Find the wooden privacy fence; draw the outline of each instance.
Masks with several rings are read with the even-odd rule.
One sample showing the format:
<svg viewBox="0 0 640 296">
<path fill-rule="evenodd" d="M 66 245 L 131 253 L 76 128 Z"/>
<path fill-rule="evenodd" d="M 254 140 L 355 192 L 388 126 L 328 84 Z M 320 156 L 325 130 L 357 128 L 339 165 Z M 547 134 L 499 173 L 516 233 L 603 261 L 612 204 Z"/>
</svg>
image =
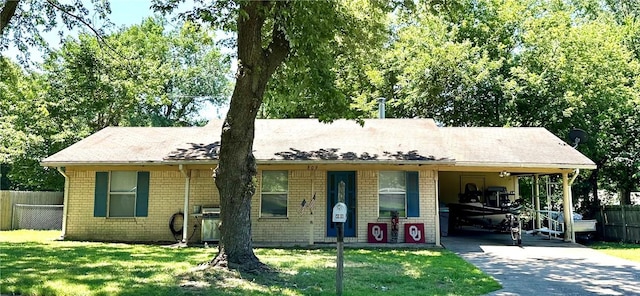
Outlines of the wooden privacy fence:
<svg viewBox="0 0 640 296">
<path fill-rule="evenodd" d="M 610 206 L 603 206 L 597 216 L 600 227 L 599 231 L 602 237 L 606 241 L 612 241 L 631 242 L 636 243 L 640 242 L 640 206 L 620 205 L 612 205 Z"/>
<path fill-rule="evenodd" d="M 0 230 L 12 230 L 15 225 L 12 226 L 12 220 L 14 216 L 14 210 L 17 204 L 26 205 L 62 205 L 64 197 L 62 192 L 43 192 L 21 191 L 0 191 Z"/>
</svg>

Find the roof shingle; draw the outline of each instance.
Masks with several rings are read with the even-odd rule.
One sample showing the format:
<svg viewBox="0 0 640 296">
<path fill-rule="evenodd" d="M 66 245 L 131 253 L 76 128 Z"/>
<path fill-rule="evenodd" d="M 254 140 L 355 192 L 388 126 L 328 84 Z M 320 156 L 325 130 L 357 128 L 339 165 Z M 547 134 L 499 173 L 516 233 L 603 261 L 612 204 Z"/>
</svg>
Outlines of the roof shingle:
<svg viewBox="0 0 640 296">
<path fill-rule="evenodd" d="M 297 162 L 312 161 L 337 162 L 443 163 L 461 165 L 513 164 L 518 166 L 585 167 L 595 166 L 590 160 L 543 128 L 438 128 L 432 119 L 367 119 L 362 127 L 354 121 L 338 120 L 331 123 L 322 123 L 315 119 L 257 119 L 254 143 L 254 155 L 258 162 Z M 42 164 L 46 166 L 61 166 L 103 164 L 156 164 L 198 162 L 216 162 L 220 146 L 220 134 L 223 120 L 213 120 L 204 127 L 179 128 L 171 127 L 160 128 L 142 127 L 112 127 L 106 128 L 43 160 Z"/>
</svg>

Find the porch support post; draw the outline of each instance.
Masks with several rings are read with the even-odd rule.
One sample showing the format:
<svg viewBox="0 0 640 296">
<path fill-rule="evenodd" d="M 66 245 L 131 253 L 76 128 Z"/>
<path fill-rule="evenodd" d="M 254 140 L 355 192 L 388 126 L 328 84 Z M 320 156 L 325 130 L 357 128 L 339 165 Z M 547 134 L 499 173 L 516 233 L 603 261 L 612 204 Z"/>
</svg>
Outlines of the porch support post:
<svg viewBox="0 0 640 296">
<path fill-rule="evenodd" d="M 573 219 L 572 215 L 570 190 L 568 176 L 568 172 L 562 172 L 563 188 L 563 199 L 564 221 L 565 225 L 564 230 L 564 242 L 573 242 L 574 240 L 572 236 L 573 223 Z"/>
<path fill-rule="evenodd" d="M 575 243 L 576 241 L 575 231 L 574 227 L 573 212 L 574 207 L 573 204 L 572 190 L 572 186 L 575 180 L 578 176 L 581 170 L 577 169 L 576 169 L 570 181 L 569 182 L 569 201 L 571 212 L 571 229 L 570 227 L 572 242 Z"/>
<path fill-rule="evenodd" d="M 184 215 L 183 224 L 183 230 L 182 235 L 183 233 L 182 242 L 186 244 L 187 244 L 188 236 L 188 228 L 189 206 L 189 202 L 190 180 L 190 176 L 186 171 L 183 165 L 181 165 L 183 164 L 179 165 L 179 169 L 182 174 L 185 178 L 185 184 L 184 203 L 184 207 L 183 211 Z"/>
<path fill-rule="evenodd" d="M 535 215 L 535 229 L 539 229 L 542 227 L 540 211 L 541 210 L 540 203 L 540 199 L 539 180 L 539 176 L 538 174 L 534 174 L 533 179 L 533 193 L 534 197 Z"/>
</svg>

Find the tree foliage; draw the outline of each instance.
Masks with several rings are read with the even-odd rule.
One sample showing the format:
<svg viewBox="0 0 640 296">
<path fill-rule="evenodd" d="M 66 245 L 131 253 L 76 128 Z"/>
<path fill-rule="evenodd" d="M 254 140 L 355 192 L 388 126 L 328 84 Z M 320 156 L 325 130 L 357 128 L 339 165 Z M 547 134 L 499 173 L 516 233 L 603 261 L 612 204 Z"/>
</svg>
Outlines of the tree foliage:
<svg viewBox="0 0 640 296">
<path fill-rule="evenodd" d="M 48 50 L 49 46 L 44 34 L 56 31 L 61 41 L 66 31 L 81 27 L 92 31 L 98 39 L 105 35 L 104 30 L 112 26 L 108 18 L 111 11 L 109 2 L 100 0 L 82 1 L 74 1 L 70 4 L 61 2 L 57 0 L 12 0 L 0 2 L 0 50 L 5 50 L 11 43 L 25 55 L 18 58 L 25 64 L 29 59 L 29 48 L 37 48 L 41 50 Z"/>
<path fill-rule="evenodd" d="M 583 128 L 590 134 L 593 141 L 581 144 L 578 148 L 599 165 L 584 181 L 590 184 L 578 195 L 583 200 L 591 200 L 589 193 L 597 196 L 598 183 L 625 192 L 639 189 L 638 168 L 637 112 L 639 92 L 638 25 L 637 10 L 626 2 L 600 1 L 461 1 L 431 1 L 419 7 L 416 13 L 403 15 L 399 19 L 394 41 L 385 61 L 393 79 L 388 81 L 396 91 L 388 111 L 396 117 L 433 117 L 443 125 L 460 126 L 543 126 L 565 140 L 571 128 Z"/>
<path fill-rule="evenodd" d="M 137 25 L 105 37 L 112 50 L 105 50 L 99 41 L 88 34 L 81 34 L 78 40 L 67 40 L 61 50 L 54 52 L 46 61 L 45 68 L 50 75 L 52 83 L 66 86 L 51 88 L 61 100 L 58 105 L 69 111 L 85 113 L 92 131 L 108 126 L 126 125 L 133 126 L 185 126 L 197 124 L 199 119 L 198 112 L 206 102 L 217 106 L 227 100 L 230 85 L 226 77 L 230 64 L 229 59 L 222 56 L 213 44 L 213 40 L 208 31 L 188 22 L 184 24 L 177 30 L 167 31 L 162 20 L 150 18 Z"/>
<path fill-rule="evenodd" d="M 199 113 L 204 104 L 218 105 L 227 101 L 230 86 L 227 76 L 230 62 L 214 45 L 213 37 L 205 28 L 186 22 L 174 30 L 167 30 L 164 20 L 150 18 L 137 25 L 119 30 L 99 41 L 90 33 L 81 33 L 77 39 L 67 38 L 60 49 L 52 52 L 46 57 L 40 71 L 25 71 L 6 59 L 2 60 L 0 107 L 2 142 L 1 161 L 11 167 L 9 174 L 12 189 L 35 190 L 62 190 L 63 178 L 54 170 L 40 167 L 39 161 L 107 126 L 187 126 L 201 124 L 204 120 Z"/>
<path fill-rule="evenodd" d="M 337 30 L 329 36 L 323 37 L 323 41 L 313 40 L 304 40 L 303 47 L 296 47 L 295 50 L 274 75 L 270 82 L 259 116 L 265 118 L 303 118 L 314 117 L 324 121 L 328 121 L 337 118 L 354 118 L 369 117 L 373 110 L 371 102 L 383 95 L 383 83 L 381 58 L 389 36 L 389 28 L 388 13 L 390 8 L 366 1 L 351 1 L 343 3 L 338 9 L 345 12 L 325 25 L 341 28 L 349 28 L 349 30 Z M 322 29 L 323 32 L 331 32 L 331 27 Z M 314 13 L 309 13 L 306 18 L 316 17 Z M 302 41 L 294 41 L 298 44 Z"/>
</svg>

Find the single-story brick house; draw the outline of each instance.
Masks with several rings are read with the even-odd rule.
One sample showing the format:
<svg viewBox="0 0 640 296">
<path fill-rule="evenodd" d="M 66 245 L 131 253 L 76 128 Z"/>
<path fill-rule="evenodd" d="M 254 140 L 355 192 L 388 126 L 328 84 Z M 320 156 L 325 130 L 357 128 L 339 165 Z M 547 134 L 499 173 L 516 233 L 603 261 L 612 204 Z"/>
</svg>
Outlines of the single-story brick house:
<svg viewBox="0 0 640 296">
<path fill-rule="evenodd" d="M 387 241 L 390 231 L 391 210 L 399 213 L 399 242 L 415 241 L 439 245 L 439 205 L 456 201 L 465 183 L 474 182 L 480 189 L 492 186 L 502 186 L 518 195 L 517 174 L 562 174 L 566 183 L 568 175 L 578 169 L 594 169 L 595 163 L 543 128 L 458 128 L 438 127 L 432 119 L 368 119 L 362 126 L 354 121 L 338 120 L 330 124 L 321 123 L 314 119 L 257 119 L 254 152 L 258 165 L 257 190 L 252 203 L 252 232 L 254 242 L 285 243 L 335 243 L 336 229 L 330 218 L 331 210 L 336 201 L 339 183 L 344 181 L 348 217 L 345 227 L 345 242 L 367 242 L 377 235 Z M 179 212 L 186 212 L 182 239 L 191 242 L 200 242 L 200 214 L 196 213 L 198 206 L 208 207 L 219 205 L 219 196 L 212 177 L 212 170 L 216 167 L 222 120 L 213 120 L 205 127 L 108 127 L 43 160 L 42 165 L 57 168 L 66 177 L 63 234 L 67 239 L 125 241 L 175 241 L 169 226 L 170 217 Z M 510 172 L 510 177 L 499 173 Z"/>
</svg>

